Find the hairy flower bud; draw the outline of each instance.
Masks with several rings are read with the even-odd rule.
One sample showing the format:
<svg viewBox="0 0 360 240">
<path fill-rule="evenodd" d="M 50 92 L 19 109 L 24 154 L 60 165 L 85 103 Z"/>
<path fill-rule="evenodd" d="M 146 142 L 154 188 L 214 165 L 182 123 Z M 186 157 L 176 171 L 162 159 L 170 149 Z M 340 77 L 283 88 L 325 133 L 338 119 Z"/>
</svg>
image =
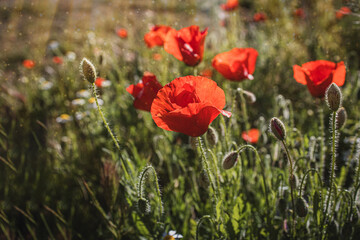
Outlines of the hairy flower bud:
<svg viewBox="0 0 360 240">
<path fill-rule="evenodd" d="M 336 114 L 336 129 L 340 129 L 345 126 L 345 125 L 347 118 L 347 113 L 344 107 L 340 107 L 337 111 Z"/>
<path fill-rule="evenodd" d="M 142 213 L 145 214 L 149 213 L 151 208 L 149 203 L 148 200 L 147 200 L 143 198 L 139 198 L 137 206 L 138 206 L 138 210 Z"/>
<path fill-rule="evenodd" d="M 206 137 L 208 142 L 213 146 L 217 144 L 218 140 L 218 134 L 216 130 L 214 128 L 210 127 L 209 127 L 207 131 Z"/>
<path fill-rule="evenodd" d="M 80 72 L 81 70 L 83 77 L 84 75 L 84 79 L 91 83 L 94 83 L 96 79 L 96 70 L 94 66 L 88 59 L 84 58 L 83 59 L 80 64 Z"/>
<path fill-rule="evenodd" d="M 330 109 L 335 112 L 336 111 L 337 111 L 341 104 L 342 100 L 342 94 L 340 88 L 334 83 L 332 83 L 327 89 L 325 95 L 327 104 Z"/>
<path fill-rule="evenodd" d="M 304 198 L 300 197 L 298 197 L 296 201 L 295 207 L 297 215 L 300 217 L 305 217 L 307 215 L 308 211 L 308 205 Z"/>
<path fill-rule="evenodd" d="M 286 130 L 284 124 L 278 118 L 274 117 L 273 117 L 270 122 L 270 129 L 273 134 L 279 141 L 283 141 L 285 139 L 286 135 Z"/>
<path fill-rule="evenodd" d="M 236 163 L 238 159 L 238 152 L 234 151 L 231 152 L 226 155 L 225 156 L 222 163 L 223 168 L 226 170 L 230 169 L 235 166 Z"/>
</svg>

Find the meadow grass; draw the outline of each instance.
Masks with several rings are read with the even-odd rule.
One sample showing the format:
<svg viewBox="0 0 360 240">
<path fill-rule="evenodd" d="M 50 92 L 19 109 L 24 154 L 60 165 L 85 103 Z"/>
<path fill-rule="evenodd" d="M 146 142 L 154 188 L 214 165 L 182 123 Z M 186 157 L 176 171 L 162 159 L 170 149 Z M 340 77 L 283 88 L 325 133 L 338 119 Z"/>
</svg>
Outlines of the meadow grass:
<svg viewBox="0 0 360 240">
<path fill-rule="evenodd" d="M 355 0 L 343 1 L 243 0 L 235 11 L 225 13 L 219 6 L 226 1 L 201 0 L 107 1 L 71 1 L 14 0 L 0 2 L 0 40 L 2 47 L 0 61 L 0 239 L 162 239 L 172 229 L 187 239 L 356 239 L 360 232 L 359 207 L 360 170 L 359 166 L 360 146 L 359 82 L 360 58 L 360 3 Z M 227 104 L 224 109 L 232 112 L 231 119 L 219 115 L 210 125 L 219 138 L 215 144 L 209 132 L 196 139 L 180 133 L 166 131 L 156 126 L 150 113 L 134 109 L 132 97 L 125 88 L 140 81 L 145 71 L 153 72 L 161 84 L 165 85 L 178 77 L 200 74 L 204 69 L 211 68 L 211 61 L 216 54 L 229 50 L 235 47 L 253 47 L 259 52 L 253 81 L 230 82 L 214 70 L 211 78 L 224 90 Z M 342 106 L 346 109 L 347 119 L 344 127 L 336 130 L 336 113 L 327 107 L 325 100 L 312 97 L 305 86 L 297 83 L 293 77 L 293 65 L 321 59 L 336 62 L 344 61 L 346 66 L 346 81 L 342 88 Z M 143 39 L 152 24 L 165 24 L 177 29 L 197 24 L 202 30 L 209 26 L 203 61 L 194 68 L 185 65 L 159 47 L 148 49 Z M 84 80 L 79 70 L 80 61 L 85 57 L 93 63 L 99 76 L 109 80 L 112 86 L 100 88 Z M 286 131 L 286 139 L 276 139 L 268 128 L 273 116 L 283 123 Z M 260 137 L 257 143 L 249 145 L 242 137 L 242 132 L 251 128 L 259 129 Z M 229 152 L 236 153 L 237 163 L 232 169 L 224 170 L 223 161 Z M 337 20 L 335 14 L 345 4 L 353 12 Z M 268 18 L 263 22 L 253 22 L 255 12 L 265 12 Z M 29 70 L 22 65 L 24 59 L 35 60 L 35 67 Z M 294 17 L 293 11 L 300 7 L 304 9 L 305 18 Z M 128 38 L 121 38 L 115 34 L 120 27 L 127 30 Z M 244 90 L 252 92 L 256 97 L 256 102 L 249 102 Z M 64 58 L 62 65 L 52 62 L 53 55 Z M 160 60 L 154 60 L 154 54 L 160 54 Z"/>
</svg>

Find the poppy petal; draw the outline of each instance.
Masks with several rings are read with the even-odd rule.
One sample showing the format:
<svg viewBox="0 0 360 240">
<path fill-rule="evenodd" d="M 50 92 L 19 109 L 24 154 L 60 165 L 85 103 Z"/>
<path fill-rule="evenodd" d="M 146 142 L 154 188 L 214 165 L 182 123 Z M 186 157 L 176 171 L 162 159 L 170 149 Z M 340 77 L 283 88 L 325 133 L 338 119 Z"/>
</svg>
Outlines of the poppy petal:
<svg viewBox="0 0 360 240">
<path fill-rule="evenodd" d="M 339 86 L 343 86 L 344 82 L 345 82 L 346 70 L 345 66 L 343 61 L 338 63 L 337 62 L 336 68 L 334 72 L 333 78 L 333 82 Z"/>
<path fill-rule="evenodd" d="M 306 78 L 305 74 L 303 70 L 300 66 L 296 65 L 293 66 L 294 77 L 297 82 L 302 84 L 305 85 L 307 84 Z"/>
</svg>

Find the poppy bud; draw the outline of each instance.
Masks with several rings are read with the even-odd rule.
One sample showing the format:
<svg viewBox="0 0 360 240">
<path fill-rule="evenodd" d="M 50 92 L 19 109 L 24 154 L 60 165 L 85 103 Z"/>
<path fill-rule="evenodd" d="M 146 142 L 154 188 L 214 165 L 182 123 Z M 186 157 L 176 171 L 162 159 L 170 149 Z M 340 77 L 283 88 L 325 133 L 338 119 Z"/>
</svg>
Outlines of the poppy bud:
<svg viewBox="0 0 360 240">
<path fill-rule="evenodd" d="M 209 127 L 207 131 L 206 137 L 208 142 L 213 146 L 217 144 L 218 140 L 218 134 L 216 130 L 214 128 L 210 127 Z"/>
<path fill-rule="evenodd" d="M 141 213 L 145 214 L 149 213 L 151 208 L 149 203 L 146 199 L 142 198 L 139 198 L 138 203 L 138 209 Z"/>
<path fill-rule="evenodd" d="M 279 141 L 283 141 L 285 139 L 286 135 L 286 130 L 284 124 L 278 118 L 274 117 L 273 117 L 270 122 L 270 129 L 273 134 Z"/>
<path fill-rule="evenodd" d="M 243 93 L 246 98 L 246 100 L 249 101 L 247 102 L 251 104 L 256 102 L 256 98 L 255 94 L 249 91 L 243 90 Z"/>
<path fill-rule="evenodd" d="M 234 151 L 231 152 L 226 155 L 225 156 L 223 160 L 222 165 L 225 170 L 231 169 L 236 164 L 238 157 L 238 152 Z"/>
<path fill-rule="evenodd" d="M 327 104 L 330 109 L 335 112 L 336 111 L 337 111 L 341 104 L 342 100 L 342 94 L 340 88 L 334 83 L 332 83 L 327 89 L 325 95 Z"/>
<path fill-rule="evenodd" d="M 299 217 L 305 217 L 307 215 L 308 211 L 308 205 L 304 198 L 300 197 L 298 197 L 296 202 L 295 207 L 296 212 Z"/>
<path fill-rule="evenodd" d="M 281 214 L 284 215 L 285 215 L 286 212 L 287 204 L 286 200 L 284 198 L 280 198 L 278 201 L 278 208 Z"/>
<path fill-rule="evenodd" d="M 298 180 L 297 179 L 296 175 L 292 174 L 289 178 L 289 184 L 292 189 L 296 189 Z"/>
<path fill-rule="evenodd" d="M 337 110 L 336 115 L 336 129 L 341 129 L 345 125 L 347 118 L 347 113 L 344 107 L 341 107 Z"/>
<path fill-rule="evenodd" d="M 80 70 L 82 73 L 85 79 L 86 80 L 91 83 L 94 83 L 96 79 L 96 70 L 94 66 L 88 59 L 84 58 L 83 59 L 80 64 Z"/>
</svg>

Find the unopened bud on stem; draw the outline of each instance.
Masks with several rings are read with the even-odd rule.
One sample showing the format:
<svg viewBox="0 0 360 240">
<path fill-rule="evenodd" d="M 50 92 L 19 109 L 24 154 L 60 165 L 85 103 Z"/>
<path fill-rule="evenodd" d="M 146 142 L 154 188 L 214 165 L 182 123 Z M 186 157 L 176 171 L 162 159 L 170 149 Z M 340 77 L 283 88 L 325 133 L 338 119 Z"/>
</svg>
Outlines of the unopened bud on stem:
<svg viewBox="0 0 360 240">
<path fill-rule="evenodd" d="M 334 83 L 332 83 L 327 89 L 325 95 L 327 104 L 330 109 L 334 112 L 336 112 L 340 106 L 342 101 L 342 94 L 340 88 Z"/>
<path fill-rule="evenodd" d="M 337 110 L 336 115 L 336 129 L 340 129 L 345 125 L 347 118 L 347 113 L 344 107 L 341 107 Z"/>
<path fill-rule="evenodd" d="M 236 164 L 238 157 L 238 152 L 234 151 L 233 151 L 229 153 L 224 157 L 222 164 L 223 168 L 226 170 L 231 169 Z"/>
<path fill-rule="evenodd" d="M 286 130 L 284 124 L 277 118 L 275 117 L 271 119 L 270 124 L 270 129 L 273 134 L 279 141 L 283 141 L 285 139 L 286 135 Z"/>
<path fill-rule="evenodd" d="M 96 70 L 94 66 L 88 59 L 84 58 L 83 59 L 80 64 L 80 70 L 82 73 L 84 77 L 88 82 L 93 83 L 95 82 L 96 78 Z"/>
</svg>

